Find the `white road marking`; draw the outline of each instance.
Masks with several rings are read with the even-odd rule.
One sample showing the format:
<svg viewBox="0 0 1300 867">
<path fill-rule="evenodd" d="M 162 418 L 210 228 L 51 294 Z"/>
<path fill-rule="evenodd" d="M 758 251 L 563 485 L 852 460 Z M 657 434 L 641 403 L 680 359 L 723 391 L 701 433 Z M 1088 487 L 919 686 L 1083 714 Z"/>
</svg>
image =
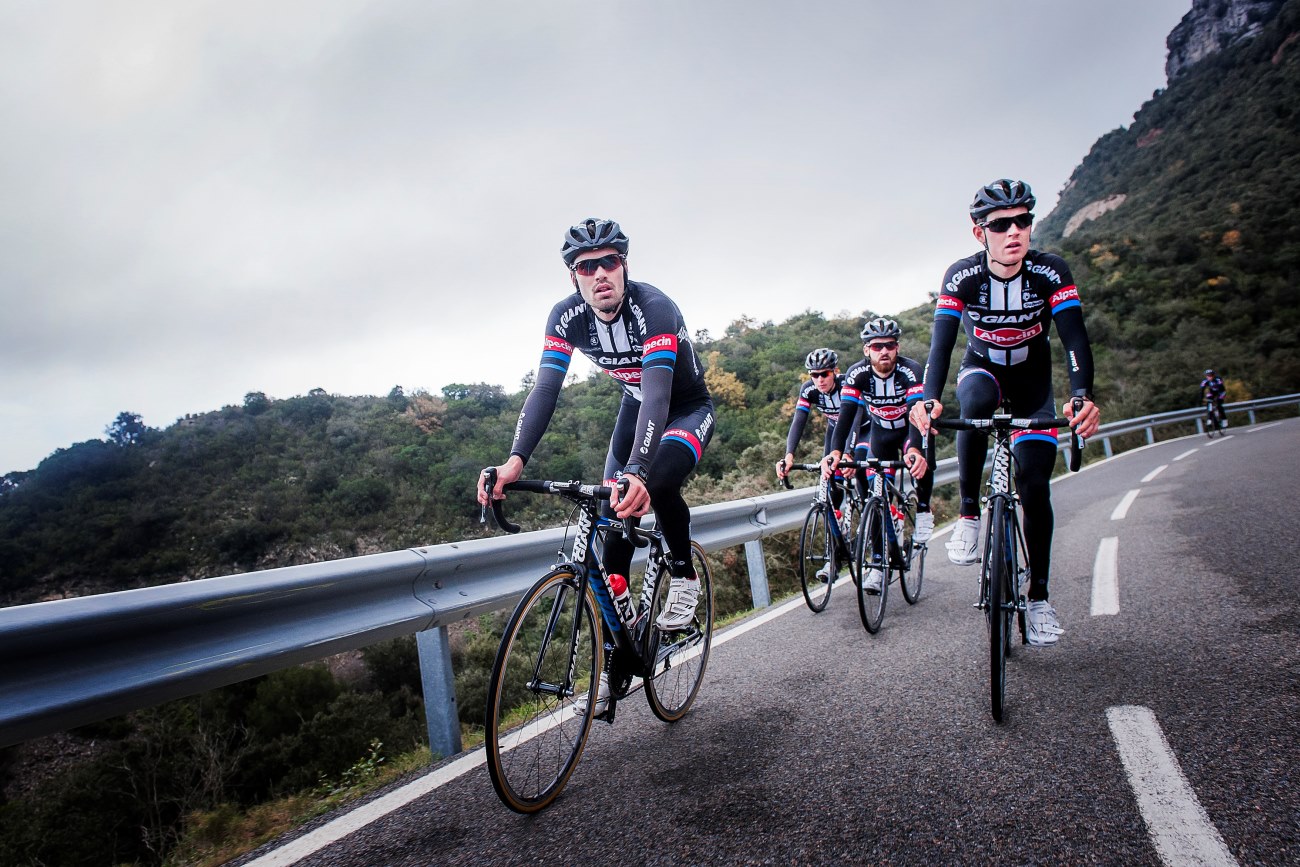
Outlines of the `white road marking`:
<svg viewBox="0 0 1300 867">
<path fill-rule="evenodd" d="M 1224 441 L 1224 440 L 1233 438 L 1235 436 L 1232 434 L 1226 434 L 1220 436 L 1219 440 L 1213 440 L 1208 443 L 1207 442 L 1207 446 L 1211 446 Z"/>
<path fill-rule="evenodd" d="M 1164 470 L 1168 467 L 1167 463 L 1156 468 L 1142 478 L 1141 482 L 1144 483 L 1150 482 Z"/>
<path fill-rule="evenodd" d="M 1125 518 L 1128 510 L 1139 494 L 1141 489 L 1131 489 L 1126 494 L 1115 508 L 1110 516 L 1111 520 L 1121 520 Z"/>
<path fill-rule="evenodd" d="M 1091 600 L 1091 616 L 1116 615 L 1119 611 L 1118 588 L 1118 537 L 1106 537 L 1100 540 L 1094 563 L 1093 580 Z"/>
<path fill-rule="evenodd" d="M 1226 867 L 1237 863 L 1223 839 L 1208 817 L 1183 773 L 1152 711 L 1143 706 L 1116 706 L 1107 709 L 1106 716 L 1123 764 L 1154 845 L 1162 862 L 1170 867 L 1186 865 L 1209 865 Z"/>
<path fill-rule="evenodd" d="M 1269 423 L 1249 429 L 1247 432 L 1252 433 L 1256 432 L 1280 425 L 1284 422 L 1279 421 L 1277 422 Z"/>
<path fill-rule="evenodd" d="M 1176 461 L 1180 461 L 1185 458 L 1195 453 L 1198 449 L 1194 448 L 1183 453 L 1179 455 L 1172 460 Z"/>
</svg>

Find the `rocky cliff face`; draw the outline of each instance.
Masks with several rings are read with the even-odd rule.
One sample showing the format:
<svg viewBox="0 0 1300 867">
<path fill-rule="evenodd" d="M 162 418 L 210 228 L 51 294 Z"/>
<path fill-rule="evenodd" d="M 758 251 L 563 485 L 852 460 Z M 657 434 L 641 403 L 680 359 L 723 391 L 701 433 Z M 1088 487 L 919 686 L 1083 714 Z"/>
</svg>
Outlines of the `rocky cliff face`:
<svg viewBox="0 0 1300 867">
<path fill-rule="evenodd" d="M 1267 21 L 1274 17 L 1285 0 L 1193 0 L 1192 8 L 1167 36 L 1168 55 L 1166 65 L 1166 78 L 1170 81 L 1200 60 L 1233 44 L 1253 37 Z"/>
</svg>

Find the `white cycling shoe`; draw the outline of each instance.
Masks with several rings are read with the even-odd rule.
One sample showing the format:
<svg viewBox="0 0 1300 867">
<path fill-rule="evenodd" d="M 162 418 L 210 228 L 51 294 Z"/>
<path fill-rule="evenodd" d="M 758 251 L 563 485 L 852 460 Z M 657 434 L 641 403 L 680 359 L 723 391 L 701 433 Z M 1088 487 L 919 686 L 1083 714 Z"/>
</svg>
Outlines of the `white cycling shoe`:
<svg viewBox="0 0 1300 867">
<path fill-rule="evenodd" d="M 934 524 L 934 518 L 932 513 L 926 512 L 918 512 L 915 517 L 914 531 L 912 537 L 914 544 L 923 544 L 928 542 L 932 535 Z"/>
<path fill-rule="evenodd" d="M 1027 642 L 1033 646 L 1051 646 L 1057 643 L 1060 635 L 1064 633 L 1064 629 L 1060 625 L 1056 611 L 1047 600 L 1032 600 L 1028 602 L 1026 613 Z"/>
<path fill-rule="evenodd" d="M 680 576 L 672 576 L 670 583 L 665 606 L 656 620 L 656 625 L 662 630 L 678 630 L 689 626 L 693 620 L 698 603 L 700 590 L 700 583 L 697 577 L 687 578 Z"/>
<path fill-rule="evenodd" d="M 608 711 L 610 692 L 608 673 L 602 671 L 600 675 L 596 702 L 593 716 L 598 716 Z M 586 693 L 574 700 L 574 708 L 577 715 L 581 716 L 586 713 L 588 698 Z"/>
<path fill-rule="evenodd" d="M 960 565 L 969 565 L 977 562 L 979 558 L 977 553 L 979 532 L 979 518 L 962 517 L 957 520 L 950 539 L 946 544 L 947 553 L 951 562 Z"/>
</svg>

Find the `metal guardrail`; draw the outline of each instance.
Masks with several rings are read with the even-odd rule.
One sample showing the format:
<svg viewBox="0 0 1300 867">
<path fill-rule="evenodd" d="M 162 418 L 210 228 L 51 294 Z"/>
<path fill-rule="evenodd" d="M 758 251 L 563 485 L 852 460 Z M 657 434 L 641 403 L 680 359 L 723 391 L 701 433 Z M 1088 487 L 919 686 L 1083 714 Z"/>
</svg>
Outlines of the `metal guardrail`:
<svg viewBox="0 0 1300 867">
<path fill-rule="evenodd" d="M 445 627 L 451 623 L 509 607 L 556 558 L 565 530 L 553 529 L 511 536 L 478 539 L 319 563 L 0 609 L 0 747 L 191 695 L 398 636 L 417 634 L 433 748 L 445 754 L 459 750 L 459 730 Z M 768 604 L 760 539 L 799 527 L 810 501 L 807 488 L 692 509 L 692 535 L 709 551 L 746 544 L 756 607 Z M 1097 436 L 1111 437 L 1154 427 L 1200 419 L 1202 407 L 1106 424 Z M 1255 410 L 1300 403 L 1300 394 L 1229 405 L 1229 412 L 1249 412 L 1253 423 Z M 935 466 L 937 485 L 956 480 L 956 460 L 950 457 Z"/>
</svg>

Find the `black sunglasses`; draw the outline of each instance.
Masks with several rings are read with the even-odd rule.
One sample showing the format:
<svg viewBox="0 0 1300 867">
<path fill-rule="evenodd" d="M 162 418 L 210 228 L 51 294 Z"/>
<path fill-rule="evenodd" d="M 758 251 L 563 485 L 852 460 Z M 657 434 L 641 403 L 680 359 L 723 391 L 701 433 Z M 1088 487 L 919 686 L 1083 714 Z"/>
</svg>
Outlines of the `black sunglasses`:
<svg viewBox="0 0 1300 867">
<path fill-rule="evenodd" d="M 1012 225 L 1020 229 L 1026 229 L 1032 225 L 1034 217 L 1032 213 L 1027 212 L 1013 217 L 1004 217 L 984 222 L 981 226 L 992 232 L 1000 234 L 1009 231 Z"/>
<path fill-rule="evenodd" d="M 829 370 L 817 371 L 810 371 L 810 376 L 814 378 L 822 378 L 830 376 L 834 373 L 833 369 Z"/>
<path fill-rule="evenodd" d="M 599 258 L 577 261 L 570 269 L 579 275 L 588 276 L 594 275 L 598 269 L 602 268 L 608 271 L 614 271 L 622 262 L 622 257 L 617 254 L 609 254 Z"/>
<path fill-rule="evenodd" d="M 890 341 L 888 342 L 881 342 L 868 344 L 868 349 L 875 351 L 896 350 L 900 344 L 896 341 Z"/>
</svg>

